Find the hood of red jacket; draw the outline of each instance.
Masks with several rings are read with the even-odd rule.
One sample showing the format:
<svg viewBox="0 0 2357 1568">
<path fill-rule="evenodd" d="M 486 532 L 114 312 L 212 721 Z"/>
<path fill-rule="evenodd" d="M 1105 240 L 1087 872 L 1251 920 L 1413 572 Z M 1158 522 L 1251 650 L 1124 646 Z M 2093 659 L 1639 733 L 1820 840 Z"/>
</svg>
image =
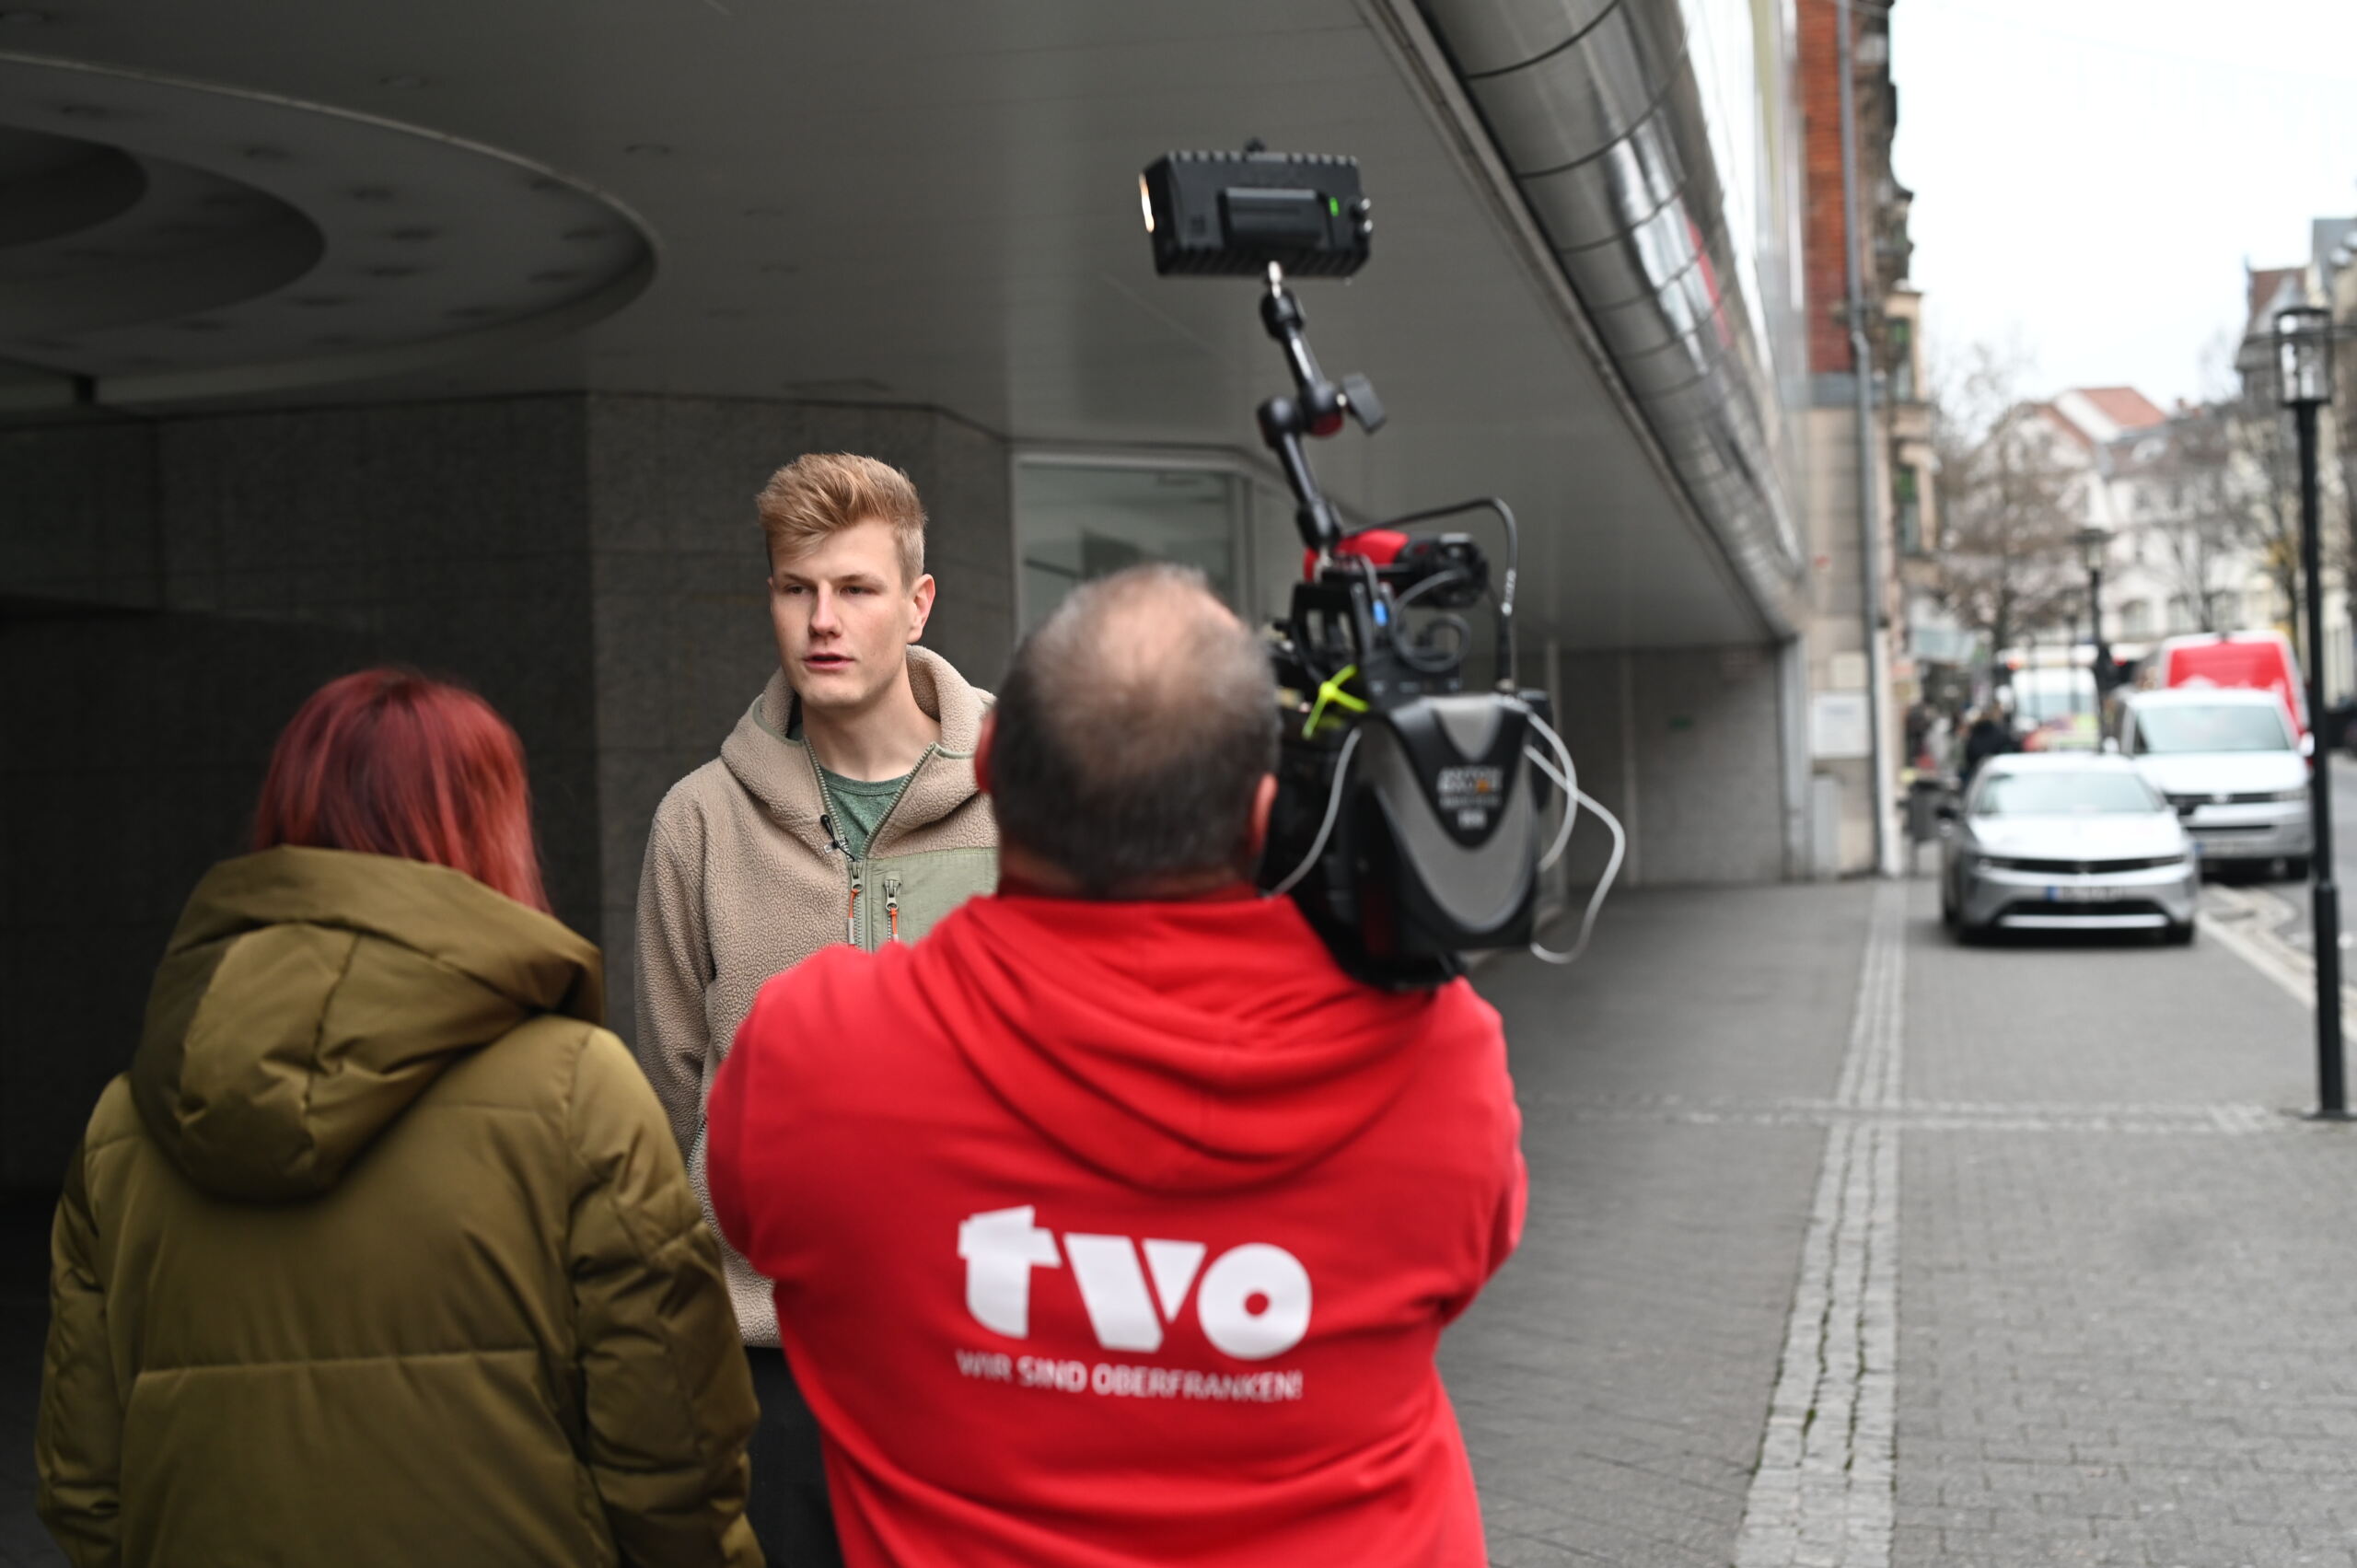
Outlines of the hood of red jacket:
<svg viewBox="0 0 2357 1568">
<path fill-rule="evenodd" d="M 1291 900 L 1248 896 L 1173 902 L 1101 902 L 1013 892 L 972 900 L 942 923 L 911 955 L 919 974 L 911 990 L 989 1087 L 1019 1117 L 1089 1167 L 1142 1189 L 1183 1191 L 1229 1191 L 1282 1178 L 1318 1160 L 1373 1122 L 1402 1092 L 1442 993 L 1382 993 L 1343 974 Z"/>
</svg>

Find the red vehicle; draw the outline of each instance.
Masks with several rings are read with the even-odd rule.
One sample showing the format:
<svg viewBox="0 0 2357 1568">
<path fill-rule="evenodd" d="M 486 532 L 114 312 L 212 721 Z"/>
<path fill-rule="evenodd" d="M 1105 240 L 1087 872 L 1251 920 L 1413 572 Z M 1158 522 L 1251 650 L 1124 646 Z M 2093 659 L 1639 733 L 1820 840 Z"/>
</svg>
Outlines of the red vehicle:
<svg viewBox="0 0 2357 1568">
<path fill-rule="evenodd" d="M 2154 683 L 2165 689 L 2197 687 L 2262 690 L 2272 693 L 2282 703 L 2297 735 L 2306 737 L 2310 728 L 2300 669 L 2291 643 L 2281 633 L 2270 630 L 2174 637 L 2164 643 L 2152 660 Z"/>
</svg>

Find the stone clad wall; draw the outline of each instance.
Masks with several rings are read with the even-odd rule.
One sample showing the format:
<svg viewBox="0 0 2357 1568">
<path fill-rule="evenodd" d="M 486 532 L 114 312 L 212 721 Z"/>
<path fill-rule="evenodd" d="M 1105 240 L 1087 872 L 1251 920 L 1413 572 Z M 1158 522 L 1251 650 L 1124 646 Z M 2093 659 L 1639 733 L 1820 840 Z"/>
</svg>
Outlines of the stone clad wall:
<svg viewBox="0 0 2357 1568">
<path fill-rule="evenodd" d="M 1562 656 L 1558 727 L 1578 767 L 1580 786 L 1619 818 L 1631 839 L 1619 883 L 1621 887 L 1760 883 L 1779 880 L 1786 874 L 1782 711 L 1775 651 L 1765 646 L 1592 653 Z M 1601 823 L 1589 818 L 1577 825 L 1566 859 L 1568 886 L 1576 890 L 1592 887 L 1606 865 L 1611 838 Z M 1544 668 L 1526 657 L 1526 674 Z"/>
<path fill-rule="evenodd" d="M 182 901 L 206 865 L 242 849 L 268 749 L 295 706 L 324 679 L 375 661 L 405 661 L 475 686 L 514 723 L 526 746 L 550 890 L 559 916 L 607 945 L 613 1018 L 627 1034 L 630 913 L 648 815 L 671 779 L 709 757 L 772 666 L 751 498 L 772 469 L 807 449 L 864 449 L 910 469 L 935 514 L 932 564 L 943 586 L 934 643 L 985 684 L 1003 668 L 1012 626 L 1012 556 L 1005 447 L 993 437 L 935 412 L 571 395 L 49 425 L 0 432 L 0 983 L 11 1003 L 0 1042 L 0 1188 L 52 1187 L 99 1089 L 134 1050 L 150 973 Z"/>
</svg>

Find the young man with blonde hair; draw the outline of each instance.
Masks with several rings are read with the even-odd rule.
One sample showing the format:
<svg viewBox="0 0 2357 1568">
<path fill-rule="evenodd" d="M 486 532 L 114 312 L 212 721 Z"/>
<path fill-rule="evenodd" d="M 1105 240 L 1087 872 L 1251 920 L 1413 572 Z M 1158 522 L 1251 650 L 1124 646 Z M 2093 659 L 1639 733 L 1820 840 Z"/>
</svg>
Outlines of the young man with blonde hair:
<svg viewBox="0 0 2357 1568">
<path fill-rule="evenodd" d="M 935 581 L 923 571 L 924 510 L 907 474 L 873 458 L 812 453 L 777 471 L 757 501 L 768 553 L 768 605 L 781 667 L 725 742 L 720 756 L 675 784 L 656 811 L 645 853 L 636 920 L 636 1052 L 667 1110 L 709 1219 L 703 1104 L 716 1073 L 761 983 L 832 944 L 875 948 L 916 940 L 941 916 L 997 882 L 996 829 L 972 761 L 989 698 L 919 642 L 935 600 Z M 749 1517 L 772 1564 L 839 1562 L 814 1423 L 781 1353 L 770 1284 L 733 1250 L 726 1250 L 729 1284 L 762 1409 L 753 1441 Z"/>
</svg>

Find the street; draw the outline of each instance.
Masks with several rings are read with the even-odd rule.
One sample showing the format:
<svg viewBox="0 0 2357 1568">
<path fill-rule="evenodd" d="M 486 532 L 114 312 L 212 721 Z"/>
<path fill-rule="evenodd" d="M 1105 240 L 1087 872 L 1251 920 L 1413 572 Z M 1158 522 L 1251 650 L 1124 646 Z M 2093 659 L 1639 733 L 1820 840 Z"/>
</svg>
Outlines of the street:
<svg viewBox="0 0 2357 1568">
<path fill-rule="evenodd" d="M 2356 1252 L 2343 1239 L 2351 1134 L 2299 1119 L 2313 1095 L 2306 1010 L 2225 942 L 2167 950 L 2133 939 L 1956 947 L 1940 928 L 1930 879 L 1903 884 L 1640 895 L 1616 903 L 1587 961 L 1565 976 L 1517 962 L 1483 978 L 1513 1034 L 1534 1191 L 1523 1251 L 1446 1343 L 1444 1360 L 1475 1455 L 1495 1563 L 1725 1564 L 2357 1563 Z"/>
<path fill-rule="evenodd" d="M 2237 884 L 2225 890 L 2215 885 L 2207 889 L 2205 902 L 2211 917 L 2265 933 L 2270 941 L 2304 958 L 2311 951 L 2310 893 L 2305 881 L 2272 880 Z M 2357 876 L 2357 842 L 2352 842 L 2351 828 L 2357 828 L 2357 761 L 2344 752 L 2333 756 L 2331 778 L 2334 804 L 2336 879 L 2341 891 L 2344 950 L 2352 947 L 2348 920 L 2352 876 Z"/>
</svg>

